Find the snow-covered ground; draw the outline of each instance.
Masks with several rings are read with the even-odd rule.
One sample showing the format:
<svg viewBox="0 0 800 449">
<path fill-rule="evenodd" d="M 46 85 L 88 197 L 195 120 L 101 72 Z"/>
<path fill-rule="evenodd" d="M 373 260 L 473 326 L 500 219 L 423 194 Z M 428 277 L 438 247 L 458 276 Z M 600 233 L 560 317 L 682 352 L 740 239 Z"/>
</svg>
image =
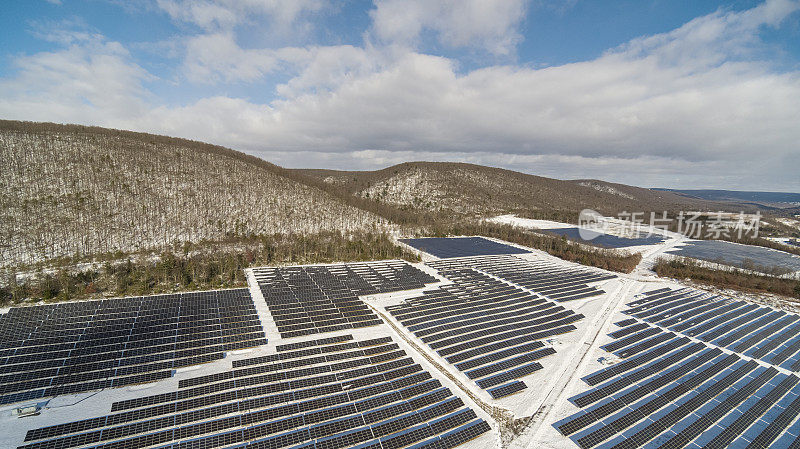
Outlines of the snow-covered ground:
<svg viewBox="0 0 800 449">
<path fill-rule="evenodd" d="M 795 239 L 787 237 L 767 237 L 767 239 L 787 246 L 796 248 L 800 247 L 800 239 Z"/>
<path fill-rule="evenodd" d="M 509 215 L 502 215 L 486 219 L 490 222 L 502 224 L 508 224 L 521 227 L 535 229 L 545 229 L 566 228 L 575 227 L 577 224 L 572 224 L 546 220 L 532 219 L 519 217 L 510 213 Z"/>
<path fill-rule="evenodd" d="M 476 405 L 466 393 L 438 370 L 386 324 L 365 328 L 319 334 L 282 340 L 253 274 L 253 269 L 246 270 L 250 292 L 268 339 L 268 344 L 260 347 L 229 352 L 224 359 L 199 365 L 178 369 L 173 377 L 152 383 L 57 397 L 37 403 L 42 408 L 39 415 L 21 418 L 16 416 L 15 409 L 34 403 L 17 403 L 0 407 L 0 448 L 14 448 L 22 445 L 26 434 L 30 430 L 52 425 L 108 415 L 114 402 L 176 391 L 180 380 L 233 370 L 233 361 L 277 353 L 276 346 L 292 342 L 318 339 L 347 334 L 353 335 L 354 342 L 389 336 L 417 363 L 446 386 L 480 417 L 493 426 L 493 431 L 484 434 L 460 446 L 466 449 L 478 449 L 500 446 L 496 421 L 485 411 Z M 418 264 L 426 271 L 445 281 L 436 271 Z M 415 291 L 401 292 L 408 294 L 419 293 L 422 289 Z"/>
<path fill-rule="evenodd" d="M 577 330 L 547 341 L 558 352 L 541 360 L 544 369 L 521 378 L 529 387 L 519 393 L 498 400 L 494 400 L 409 332 L 397 324 L 396 329 L 445 369 L 482 401 L 510 412 L 516 418 L 534 417 L 518 435 L 505 428 L 505 434 L 501 438 L 501 447 L 520 449 L 551 448 L 564 449 L 577 447 L 575 443 L 559 433 L 553 425 L 580 410 L 567 399 L 591 389 L 580 379 L 617 361 L 615 356 L 600 348 L 614 340 L 607 335 L 618 328 L 612 324 L 630 317 L 621 313 L 634 296 L 644 292 L 666 287 L 678 288 L 697 285 L 659 278 L 650 269 L 659 257 L 675 257 L 665 252 L 689 240 L 675 233 L 662 231 L 667 240 L 659 244 L 638 247 L 644 259 L 631 274 L 617 274 L 618 278 L 593 284 L 607 292 L 600 296 L 567 302 L 562 305 L 584 315 L 585 319 L 576 323 Z M 772 295 L 757 295 L 714 289 L 713 293 L 722 294 L 792 312 L 798 312 L 798 304 Z M 385 312 L 385 308 L 415 294 L 398 294 L 381 298 L 367 298 L 367 302 L 380 312 Z M 541 251 L 528 248 L 532 253 L 516 256 L 532 260 L 541 259 L 567 267 L 583 267 L 549 255 Z M 514 218 L 503 218 L 516 225 L 535 225 L 551 228 L 568 225 L 562 223 Z M 389 313 L 381 313 L 385 320 L 393 321 Z M 424 255 L 425 261 L 436 257 Z"/>
<path fill-rule="evenodd" d="M 667 238 L 662 244 L 640 247 L 643 257 L 641 264 L 630 274 L 617 274 L 617 278 L 592 284 L 604 290 L 604 295 L 561 303 L 564 307 L 585 315 L 584 319 L 576 323 L 577 330 L 550 339 L 545 343 L 553 346 L 557 353 L 541 359 L 544 369 L 522 378 L 528 388 L 516 394 L 495 400 L 399 324 L 386 311 L 386 307 L 422 293 L 422 289 L 362 297 L 387 323 L 369 328 L 313 335 L 317 338 L 350 333 L 357 340 L 389 336 L 408 354 L 492 426 L 492 431 L 461 446 L 468 449 L 494 448 L 576 448 L 575 442 L 563 437 L 552 425 L 577 412 L 577 408 L 568 399 L 590 388 L 580 379 L 614 362 L 614 356 L 599 348 L 613 340 L 607 334 L 616 329 L 612 324 L 627 317 L 620 312 L 639 293 L 665 287 L 678 288 L 686 286 L 680 282 L 661 279 L 649 270 L 656 259 L 686 240 L 681 236 L 665 234 Z M 35 428 L 109 414 L 112 402 L 143 396 L 175 391 L 181 379 L 230 370 L 234 360 L 275 353 L 275 345 L 311 338 L 281 339 L 251 270 L 247 274 L 251 293 L 269 341 L 267 345 L 260 348 L 231 352 L 222 360 L 180 370 L 172 378 L 145 385 L 58 397 L 42 404 L 44 408 L 38 416 L 18 418 L 11 412 L 22 404 L 0 407 L 0 447 L 15 447 L 21 444 L 27 431 Z M 766 295 L 734 295 L 738 298 L 796 312 L 795 303 Z M 517 256 L 532 260 L 541 260 L 567 267 L 585 267 L 562 260 L 531 248 L 530 253 Z M 440 283 L 428 285 L 425 290 L 450 281 L 422 263 L 412 265 L 435 276 Z M 503 218 L 517 224 L 530 225 L 530 221 L 545 227 L 556 227 L 556 222 Z M 533 417 L 526 425 L 519 425 L 514 432 L 508 425 L 509 418 L 523 419 Z M 436 260 L 433 256 L 423 254 L 423 260 Z M 493 416 L 505 417 L 498 421 Z"/>
</svg>

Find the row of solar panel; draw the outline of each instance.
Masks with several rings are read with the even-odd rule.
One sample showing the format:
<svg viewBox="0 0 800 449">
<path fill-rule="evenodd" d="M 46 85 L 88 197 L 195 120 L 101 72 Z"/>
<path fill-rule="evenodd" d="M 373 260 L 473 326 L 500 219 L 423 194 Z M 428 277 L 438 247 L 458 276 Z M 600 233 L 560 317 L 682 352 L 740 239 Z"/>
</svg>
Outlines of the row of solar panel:
<svg viewBox="0 0 800 449">
<path fill-rule="evenodd" d="M 141 420 L 239 400 L 236 410 L 249 410 L 295 400 L 303 400 L 348 391 L 343 388 L 332 388 L 340 385 L 333 379 L 328 376 L 318 376 L 299 380 L 295 384 L 281 383 L 265 389 L 270 380 L 262 378 L 253 378 L 237 388 L 233 384 L 219 385 L 212 389 L 201 389 L 181 390 L 163 394 L 116 402 L 112 406 L 112 412 L 131 410 L 108 416 L 98 422 L 99 418 L 45 428 L 38 432 L 32 430 L 27 440 L 37 439 L 67 434 L 79 431 Z M 406 358 L 399 364 L 381 364 L 380 372 L 418 373 L 419 369 L 409 369 L 410 364 Z M 369 385 L 372 381 L 383 378 L 368 375 L 365 379 L 354 381 L 362 387 Z M 342 378 L 353 378 L 359 371 L 351 369 L 341 372 Z M 309 410 L 323 407 L 317 402 L 308 403 Z M 295 408 L 288 407 L 284 409 L 290 415 Z M 282 392 L 278 395 L 265 396 L 267 393 Z"/>
<path fill-rule="evenodd" d="M 53 306 L 43 305 L 32 307 L 17 307 L 2 319 L 10 324 L 22 322 L 37 321 L 44 317 L 65 323 L 98 320 L 103 321 L 140 316 L 145 317 L 161 313 L 189 316 L 200 314 L 208 310 L 217 308 L 220 304 L 233 309 L 249 309 L 246 296 L 242 293 L 235 298 L 227 299 L 223 298 L 214 301 L 194 299 L 190 297 L 181 299 L 150 301 L 146 297 L 132 301 L 123 298 L 115 299 L 118 304 L 113 306 L 95 303 L 106 300 L 85 302 L 89 305 L 81 309 L 69 308 L 58 308 Z"/>
<path fill-rule="evenodd" d="M 310 327 L 300 330 L 282 333 L 281 334 L 283 338 L 290 338 L 306 336 L 321 333 L 331 332 L 375 326 L 382 324 L 382 321 L 376 318 L 375 320 L 362 321 L 354 323 L 346 323 L 321 327 Z"/>
<path fill-rule="evenodd" d="M 180 328 L 194 327 L 197 320 L 206 324 L 234 322 L 253 314 L 254 309 L 237 308 L 226 310 L 226 316 L 220 318 L 216 315 L 216 311 L 211 311 L 199 317 L 186 315 L 174 316 L 164 313 L 159 313 L 148 316 L 137 316 L 105 320 L 96 319 L 91 321 L 82 321 L 69 324 L 59 320 L 42 322 L 41 320 L 21 324 L 25 329 L 25 333 L 17 332 L 17 338 L 7 337 L 3 339 L 4 347 L 14 346 L 25 346 L 24 342 L 32 338 L 28 334 L 33 332 L 39 339 L 54 331 L 61 330 L 61 335 L 66 336 L 80 335 L 92 332 L 104 332 L 127 328 L 139 328 L 151 326 L 166 325 L 176 326 Z M 38 341 L 31 344 L 39 345 Z"/>
<path fill-rule="evenodd" d="M 266 344 L 264 333 L 247 289 L 237 289 L 150 297 L 126 298 L 84 302 L 79 305 L 61 304 L 21 308 L 30 310 L 19 312 L 13 307 L 8 315 L 25 316 L 34 321 L 25 331 L 13 330 L 15 341 L 5 340 L 0 371 L 0 404 L 156 381 L 171 376 L 173 369 L 220 359 L 229 351 Z M 53 326 L 46 323 L 56 313 L 73 326 L 63 325 L 59 332 L 48 330 Z M 116 306 L 133 309 L 138 304 L 138 310 L 118 314 Z M 170 302 L 178 304 L 169 308 L 147 308 Z M 100 310 L 107 311 L 110 315 L 84 316 Z M 8 323 L 8 316 L 4 316 L 4 323 Z M 154 316 L 153 311 L 162 313 Z"/>
<path fill-rule="evenodd" d="M 355 368 L 355 363 L 346 364 L 316 365 L 307 368 L 261 374 L 257 372 L 247 373 L 243 376 L 229 380 L 219 379 L 214 383 L 188 388 L 194 382 L 190 380 L 184 383 L 184 388 L 171 393 L 137 398 L 130 400 L 117 402 L 112 405 L 112 411 L 122 410 L 197 397 L 205 396 L 214 393 L 248 387 L 262 383 L 278 383 L 268 388 L 274 392 L 324 384 L 338 378 L 334 370 L 343 370 L 347 368 Z M 358 375 L 363 372 L 368 374 L 375 369 L 368 357 L 355 360 L 362 366 L 353 371 L 348 375 Z M 384 365 L 384 367 L 402 367 L 410 364 L 411 360 L 406 358 L 394 361 L 392 365 Z M 391 355 L 397 359 L 398 353 L 393 351 Z M 381 350 L 394 350 L 390 347 L 385 348 Z M 370 354 L 380 353 L 371 351 Z M 202 380 L 208 379 L 203 375 Z"/>
<path fill-rule="evenodd" d="M 283 338 L 288 338 L 376 325 L 381 323 L 375 314 L 362 302 L 358 299 L 359 295 L 378 293 L 423 287 L 426 283 L 435 282 L 435 278 L 403 262 L 391 261 L 359 264 L 351 268 L 351 264 L 276 268 L 255 268 L 254 273 L 274 321 Z"/>
<path fill-rule="evenodd" d="M 202 317 L 192 316 L 182 316 L 178 318 L 170 318 L 163 313 L 152 317 L 134 318 L 110 322 L 106 321 L 81 322 L 79 326 L 70 327 L 61 323 L 47 324 L 25 324 L 25 332 L 18 332 L 12 337 L 3 338 L 3 348 L 31 347 L 35 348 L 52 342 L 67 341 L 77 341 L 83 339 L 101 338 L 100 334 L 117 331 L 134 329 L 134 336 L 161 326 L 165 329 L 178 329 L 185 332 L 192 328 L 209 325 L 234 323 L 255 318 L 255 311 L 252 307 L 248 309 L 228 309 L 224 316 L 220 317 L 215 309 Z"/>
<path fill-rule="evenodd" d="M 455 445 L 488 431 L 488 426 L 446 388 L 415 364 L 394 364 L 390 362 L 374 365 L 377 370 L 369 375 L 355 368 L 339 372 L 334 379 L 322 376 L 327 381 L 309 389 L 307 385 L 315 384 L 307 379 L 299 379 L 295 388 L 275 395 L 262 388 L 273 384 L 258 382 L 248 389 L 235 387 L 226 396 L 208 395 L 137 410 L 29 431 L 26 449 L 33 449 L 98 444 L 102 446 L 132 447 L 151 442 L 199 445 L 215 445 L 221 442 L 236 444 L 246 441 L 265 447 L 279 447 L 288 442 L 299 443 L 307 441 L 319 447 L 336 447 L 375 440 L 383 447 L 402 447 L 414 443 Z"/>
<path fill-rule="evenodd" d="M 561 277 L 571 278 L 610 279 L 616 277 L 611 274 L 592 270 L 582 267 L 578 268 L 559 265 L 544 260 L 531 260 L 513 256 L 485 256 L 481 257 L 469 257 L 451 261 L 440 261 L 430 262 L 431 266 L 435 268 L 449 269 L 455 266 L 463 267 L 467 266 L 478 269 L 484 268 L 507 272 L 509 275 L 518 276 L 528 275 L 527 279 L 533 283 L 543 283 L 544 285 L 551 280 Z"/>
<path fill-rule="evenodd" d="M 746 302 L 709 295 L 703 292 L 689 289 L 662 291 L 648 295 L 645 299 L 632 303 L 633 307 L 624 312 L 632 316 L 657 325 L 731 350 L 793 371 L 800 371 L 800 316 Z"/>
<path fill-rule="evenodd" d="M 105 352 L 112 350 L 119 350 L 120 345 L 131 344 L 130 348 L 145 351 L 148 346 L 153 346 L 144 338 L 148 335 L 147 331 L 133 334 L 129 329 L 127 334 L 123 331 L 110 332 L 91 336 L 91 338 L 69 341 L 62 343 L 53 343 L 41 346 L 38 350 L 31 348 L 16 348 L 10 350 L 5 364 L 23 363 L 62 356 L 67 356 L 69 352 L 82 352 L 86 354 Z M 254 328 L 261 327 L 255 315 L 252 319 L 225 324 L 223 328 L 220 324 L 184 329 L 173 329 L 166 331 L 160 327 L 149 335 L 157 339 L 170 339 L 174 342 L 179 342 L 191 345 L 192 340 L 200 340 L 215 336 L 222 338 L 233 335 L 252 332 Z M 160 346 L 162 342 L 158 340 L 155 345 Z"/>
<path fill-rule="evenodd" d="M 257 331 L 195 341 L 191 341 L 189 346 L 178 343 L 142 348 L 122 349 L 112 348 L 113 352 L 108 352 L 83 354 L 81 350 L 74 351 L 74 358 L 55 358 L 30 363 L 0 366 L 0 371 L 3 382 L 11 382 L 15 379 L 21 379 L 53 376 L 57 374 L 72 374 L 80 372 L 91 371 L 103 368 L 126 367 L 148 363 L 154 361 L 185 357 L 196 353 L 200 349 L 213 346 L 225 348 L 234 346 L 240 342 L 251 341 L 257 345 L 264 344 L 263 332 Z"/>
<path fill-rule="evenodd" d="M 378 363 L 380 356 L 375 355 L 391 350 L 396 351 L 400 348 L 387 337 L 374 339 L 357 342 L 345 342 L 338 344 L 334 344 L 320 348 L 303 349 L 291 352 L 276 354 L 282 356 L 279 360 L 272 360 L 267 356 L 238 360 L 233 365 L 233 370 L 183 380 L 179 382 L 179 388 L 183 388 L 210 383 L 218 382 L 229 379 L 286 370 L 291 370 L 306 366 L 339 362 L 346 359 L 375 357 L 369 359 L 369 363 Z M 338 365 L 331 365 L 329 370 L 334 370 Z M 390 355 L 398 355 L 390 351 Z"/>
<path fill-rule="evenodd" d="M 275 322 L 284 321 L 290 324 L 304 320 L 313 321 L 326 320 L 329 316 L 344 317 L 358 317 L 371 314 L 370 310 L 362 305 L 355 302 L 358 300 L 353 300 L 349 303 L 344 303 L 325 300 L 327 304 L 319 305 L 312 303 L 307 305 L 303 304 L 288 310 L 281 310 L 280 306 L 275 306 L 276 311 L 273 315 Z M 266 304 L 270 307 L 270 302 Z"/>
<path fill-rule="evenodd" d="M 140 313 L 144 316 L 150 314 L 154 311 L 174 311 L 181 310 L 187 315 L 191 315 L 200 310 L 216 307 L 220 304 L 231 307 L 247 306 L 246 288 L 236 290 L 205 292 L 190 292 L 172 295 L 161 295 L 145 297 L 125 298 L 116 298 L 110 303 L 106 300 L 100 300 L 14 308 L 0 320 L 4 324 L 11 324 L 29 320 L 38 320 L 44 317 L 54 320 L 65 319 L 69 321 L 74 320 L 121 316 L 133 313 Z"/>
<path fill-rule="evenodd" d="M 52 353 L 37 355 L 40 363 L 27 363 L 20 365 L 7 365 L 0 367 L 0 371 L 4 374 L 0 378 L 4 383 L 19 376 L 24 376 L 29 378 L 53 376 L 57 374 L 71 374 L 95 370 L 99 367 L 105 368 L 130 366 L 157 359 L 173 358 L 177 356 L 191 355 L 191 350 L 214 346 L 223 346 L 241 341 L 264 340 L 263 332 L 254 327 L 252 332 L 231 335 L 223 337 L 217 336 L 210 338 L 165 344 L 159 341 L 158 346 L 133 347 L 125 348 L 125 343 L 119 344 L 116 348 L 106 344 L 101 347 L 81 349 L 59 353 Z M 46 365 L 51 368 L 36 370 L 38 365 Z M 50 354 L 53 357 L 43 357 Z"/>
<path fill-rule="evenodd" d="M 748 361 L 737 354 L 728 354 L 699 342 L 693 343 L 687 338 L 658 330 L 640 340 L 654 340 L 663 335 L 670 336 L 642 353 L 584 378 L 589 385 L 597 385 L 594 389 L 572 398 L 572 402 L 584 410 L 556 424 L 557 428 L 583 448 L 601 447 L 628 448 L 648 446 L 668 448 L 699 447 L 721 448 L 730 446 L 751 448 L 792 447 L 800 444 L 800 421 L 795 421 L 800 411 L 800 377 L 780 373 L 776 368 L 762 366 L 752 360 Z M 618 324 L 624 327 L 611 335 L 622 335 L 622 339 L 609 345 L 619 349 L 629 348 L 637 342 L 619 343 L 630 334 L 642 333 L 641 322 L 626 320 Z"/>
<path fill-rule="evenodd" d="M 447 258 L 494 254 L 512 254 L 527 253 L 530 251 L 506 244 L 500 243 L 481 237 L 456 237 L 452 238 L 425 238 L 401 239 L 400 241 L 409 245 L 421 251 L 426 252 L 439 258 Z"/>
<path fill-rule="evenodd" d="M 108 340 L 115 339 L 133 342 L 143 341 L 147 335 L 155 335 L 157 338 L 175 336 L 184 341 L 194 339 L 191 335 L 200 335 L 202 339 L 202 334 L 215 331 L 230 334 L 239 332 L 236 328 L 259 325 L 257 315 L 248 315 L 231 322 L 210 321 L 208 325 L 201 323 L 195 326 L 157 325 L 138 327 L 132 331 L 128 329 L 126 335 L 125 330 L 120 329 L 110 332 L 97 332 L 89 331 L 83 334 L 69 335 L 70 334 L 50 336 L 42 338 L 32 339 L 23 346 L 16 346 L 2 351 L 5 356 L 19 355 L 58 351 L 66 349 L 77 349 L 94 346 L 98 339 Z"/>
<path fill-rule="evenodd" d="M 178 330 L 155 332 L 151 334 L 143 333 L 131 334 L 130 330 L 102 334 L 95 338 L 39 347 L 40 351 L 28 351 L 17 348 L 8 351 L 13 353 L 4 358 L 0 368 L 0 372 L 11 372 L 18 370 L 11 365 L 45 360 L 66 359 L 112 352 L 124 353 L 123 357 L 137 356 L 173 350 L 178 350 L 207 345 L 213 342 L 226 342 L 242 340 L 238 336 L 256 333 L 263 335 L 258 317 L 251 320 L 226 324 L 224 330 L 218 325 L 192 328 L 185 332 Z M 79 364 L 74 361 L 66 364 Z"/>
<path fill-rule="evenodd" d="M 567 301 L 585 298 L 602 294 L 602 290 L 587 285 L 587 283 L 600 281 L 614 278 L 614 275 L 580 268 L 565 267 L 542 261 L 531 261 L 513 256 L 483 256 L 428 262 L 430 266 L 440 270 L 449 270 L 469 267 L 479 270 L 541 294 L 558 301 Z"/>
<path fill-rule="evenodd" d="M 10 329 L 20 335 L 16 339 L 6 335 L 2 342 L 3 348 L 13 344 L 24 345 L 23 341 L 56 331 L 59 337 L 65 337 L 74 333 L 83 334 L 87 328 L 104 328 L 118 323 L 128 328 L 167 322 L 171 320 L 178 321 L 182 319 L 191 323 L 201 318 L 211 318 L 228 320 L 235 317 L 252 314 L 255 310 L 249 296 L 244 296 L 238 300 L 244 305 L 236 308 L 225 303 L 224 314 L 220 315 L 220 305 L 219 301 L 213 307 L 194 310 L 181 308 L 169 311 L 158 309 L 142 308 L 140 299 L 140 308 L 121 317 L 116 314 L 107 317 L 97 312 L 101 305 L 96 305 L 89 309 L 85 316 L 72 309 L 62 309 L 68 319 L 59 319 L 50 312 L 58 310 L 51 306 L 43 306 L 12 308 L 0 321 L 0 330 L 6 331 Z M 102 303 L 103 307 L 112 311 L 117 299 L 93 301 L 88 303 Z M 238 289 L 238 295 L 249 295 L 246 289 Z M 35 315 L 26 319 L 18 316 L 24 313 Z M 32 308 L 35 312 L 17 312 Z M 198 318 L 197 310 L 202 311 L 202 315 Z M 33 342 L 36 346 L 42 342 Z M 75 315 L 68 315 L 71 310 Z M 47 310 L 35 311 L 40 308 Z M 192 301 L 188 299 L 180 302 Z M 193 295 L 187 292 L 187 296 Z"/>
<path fill-rule="evenodd" d="M 66 394 L 72 394 L 108 388 L 115 388 L 134 384 L 147 383 L 166 378 L 171 377 L 173 369 L 199 364 L 221 359 L 225 356 L 222 352 L 212 352 L 198 351 L 195 355 L 187 357 L 149 365 L 144 370 L 136 371 L 119 370 L 95 372 L 77 376 L 72 376 L 61 381 L 48 379 L 26 382 L 23 388 L 14 388 L 9 390 L 16 392 L 0 396 L 0 404 L 5 404 Z M 252 342 L 242 342 L 242 344 L 233 344 L 226 346 L 225 350 L 243 349 L 251 346 Z M 263 344 L 267 341 L 260 341 L 259 344 Z"/>
<path fill-rule="evenodd" d="M 213 359 L 223 358 L 221 353 L 266 344 L 266 338 L 257 338 L 211 346 L 165 353 L 158 359 L 147 359 L 137 360 L 144 363 L 137 365 L 118 365 L 126 359 L 113 359 L 105 363 L 96 363 L 74 366 L 63 367 L 55 369 L 18 373 L 12 375 L 2 376 L 4 383 L 0 385 L 0 394 L 85 382 L 91 380 L 125 377 L 133 374 L 167 370 L 193 365 L 207 360 L 206 355 L 216 354 Z"/>
<path fill-rule="evenodd" d="M 482 388 L 487 389 L 495 399 L 515 393 L 525 388 L 525 383 L 513 381 L 543 367 L 536 360 L 556 352 L 551 348 L 545 348 L 540 339 L 573 329 L 569 324 L 583 317 L 558 305 L 471 269 L 461 269 L 439 272 L 454 283 L 436 289 L 425 291 L 422 296 L 407 299 L 403 303 L 388 307 L 388 311 L 423 342 L 436 351 Z"/>
</svg>

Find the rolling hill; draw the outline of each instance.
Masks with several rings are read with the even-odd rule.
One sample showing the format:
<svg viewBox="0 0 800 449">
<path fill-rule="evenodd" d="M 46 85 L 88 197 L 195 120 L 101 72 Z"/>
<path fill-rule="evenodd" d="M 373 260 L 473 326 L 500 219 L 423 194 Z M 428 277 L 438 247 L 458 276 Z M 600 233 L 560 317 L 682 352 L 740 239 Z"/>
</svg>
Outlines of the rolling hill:
<svg viewBox="0 0 800 449">
<path fill-rule="evenodd" d="M 351 232 L 384 229 L 391 224 L 417 225 L 452 216 L 487 216 L 501 213 L 562 212 L 571 214 L 588 207 L 610 215 L 622 211 L 651 211 L 689 209 L 722 210 L 733 206 L 678 194 L 592 180 L 563 181 L 496 168 L 460 163 L 410 162 L 375 171 L 288 170 L 258 158 L 223 147 L 189 140 L 103 128 L 0 120 L 0 268 L 68 256 L 91 256 L 104 253 L 161 250 L 186 242 L 217 241 L 236 236 L 284 234 L 305 235 L 329 231 Z"/>
<path fill-rule="evenodd" d="M 518 211 L 554 210 L 575 211 L 590 208 L 606 214 L 614 214 L 621 211 L 732 210 L 736 208 L 729 204 L 718 203 L 669 192 L 659 191 L 596 180 L 561 180 L 526 174 L 509 170 L 463 163 L 439 162 L 409 162 L 374 171 L 298 170 L 304 174 L 315 177 L 326 183 L 349 192 L 355 196 L 406 209 L 474 215 L 482 215 Z"/>
<path fill-rule="evenodd" d="M 334 196 L 324 184 L 318 186 L 303 177 L 257 158 L 225 148 L 188 140 L 92 127 L 9 121 L 0 122 L 0 266 L 39 261 L 56 257 L 165 248 L 182 242 L 221 239 L 231 235 L 293 233 L 305 234 L 333 230 L 349 231 L 373 229 L 386 223 L 383 218 L 350 204 L 358 201 Z"/>
</svg>

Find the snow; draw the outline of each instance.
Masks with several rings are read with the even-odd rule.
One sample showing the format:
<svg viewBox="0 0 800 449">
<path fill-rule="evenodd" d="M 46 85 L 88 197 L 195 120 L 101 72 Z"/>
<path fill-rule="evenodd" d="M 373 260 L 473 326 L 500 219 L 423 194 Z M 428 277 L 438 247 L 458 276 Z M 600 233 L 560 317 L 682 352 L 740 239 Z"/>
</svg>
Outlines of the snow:
<svg viewBox="0 0 800 449">
<path fill-rule="evenodd" d="M 476 406 L 466 394 L 448 378 L 443 375 L 416 351 L 387 324 L 365 328 L 319 334 L 303 337 L 285 339 L 281 338 L 255 279 L 252 269 L 247 269 L 247 274 L 249 289 L 268 339 L 268 344 L 257 348 L 229 352 L 224 359 L 204 364 L 176 370 L 173 377 L 152 383 L 85 393 L 59 396 L 41 403 L 41 412 L 38 416 L 17 417 L 14 412 L 17 408 L 34 404 L 34 402 L 13 404 L 0 407 L 0 448 L 10 448 L 21 446 L 28 430 L 110 414 L 112 402 L 176 391 L 180 380 L 231 370 L 233 361 L 277 353 L 275 346 L 292 342 L 349 334 L 357 341 L 390 336 L 407 354 L 446 386 L 480 417 L 494 427 L 495 431 L 486 433 L 460 446 L 466 449 L 477 449 L 500 446 L 496 422 L 483 410 Z M 421 290 L 401 292 L 406 295 L 418 294 Z M 417 266 L 432 274 L 436 272 L 428 267 Z M 437 274 L 437 279 L 446 280 Z"/>
<path fill-rule="evenodd" d="M 524 218 L 511 214 L 503 215 L 497 216 L 487 219 L 487 221 L 500 224 L 509 224 L 515 226 L 532 229 L 543 229 L 566 228 L 576 227 L 576 224 L 571 224 L 546 220 Z"/>
<path fill-rule="evenodd" d="M 579 185 L 592 188 L 598 191 L 602 192 L 609 193 L 623 197 L 629 199 L 635 199 L 635 197 L 626 193 L 620 191 L 612 186 L 606 185 L 600 183 L 587 181 L 583 181 L 578 183 Z"/>
<path fill-rule="evenodd" d="M 667 240 L 659 244 L 642 247 L 643 260 L 632 274 L 615 273 L 618 278 L 593 284 L 607 292 L 600 296 L 562 303 L 566 307 L 584 315 L 584 319 L 576 323 L 577 330 L 558 336 L 550 342 L 557 352 L 541 360 L 544 369 L 520 379 L 529 387 L 516 394 L 493 401 L 488 395 L 409 332 L 401 331 L 432 359 L 445 368 L 482 401 L 510 412 L 514 418 L 534 417 L 518 436 L 507 428 L 502 429 L 501 447 L 518 449 L 553 448 L 577 448 L 576 444 L 559 433 L 553 425 L 580 410 L 567 399 L 591 389 L 580 379 L 615 362 L 617 357 L 599 348 L 614 340 L 607 335 L 617 329 L 612 324 L 629 317 L 621 313 L 634 296 L 644 292 L 666 287 L 675 289 L 689 286 L 697 288 L 694 284 L 659 278 L 649 269 L 658 257 L 668 256 L 665 252 L 688 240 L 678 234 L 662 231 Z M 724 294 L 777 309 L 797 312 L 799 307 L 796 303 L 770 295 L 757 295 L 715 290 L 719 294 Z M 548 221 L 526 219 L 513 216 L 495 217 L 495 221 L 529 227 L 565 227 L 574 225 Z M 515 256 L 532 260 L 539 259 L 567 267 L 586 267 L 561 260 L 538 250 L 528 248 L 532 253 Z M 367 298 L 369 304 L 381 311 L 409 295 L 397 295 L 381 301 Z M 393 320 L 388 313 L 383 313 L 384 319 Z"/>
<path fill-rule="evenodd" d="M 440 280 L 422 289 L 366 296 L 361 298 L 385 320 L 386 324 L 367 328 L 314 335 L 313 339 L 352 333 L 356 341 L 389 335 L 410 356 L 492 426 L 493 430 L 461 446 L 467 449 L 492 448 L 533 448 L 575 449 L 576 444 L 556 431 L 554 424 L 580 410 L 567 400 L 590 388 L 580 379 L 615 362 L 615 357 L 599 348 L 613 340 L 607 335 L 617 328 L 612 324 L 626 318 L 621 312 L 634 296 L 643 292 L 665 287 L 680 288 L 690 284 L 659 278 L 647 269 L 656 259 L 686 239 L 678 236 L 667 234 L 667 241 L 643 249 L 643 261 L 632 274 L 618 274 L 615 279 L 592 283 L 605 291 L 603 295 L 562 303 L 564 307 L 585 315 L 584 319 L 576 323 L 577 330 L 551 338 L 545 343 L 553 346 L 557 352 L 540 360 L 544 369 L 522 378 L 528 388 L 516 394 L 495 400 L 408 331 L 386 312 L 386 307 L 419 295 L 422 291 L 451 282 L 423 263 L 411 264 Z M 269 341 L 266 346 L 228 353 L 225 359 L 175 372 L 175 377 L 146 385 L 57 397 L 47 402 L 39 415 L 19 418 L 11 412 L 26 403 L 0 407 L 0 447 L 17 447 L 29 429 L 109 414 L 112 402 L 176 390 L 179 380 L 232 369 L 232 361 L 275 353 L 275 345 L 309 338 L 281 339 L 255 280 L 252 270 L 247 270 L 249 288 Z M 796 304 L 768 295 L 747 295 L 733 292 L 737 298 L 785 310 L 796 311 Z M 531 260 L 542 260 L 566 267 L 586 267 L 564 261 L 538 250 L 528 248 L 531 253 L 516 256 Z M 494 219 L 527 226 L 574 226 L 560 223 L 503 216 Z M 519 424 L 515 432 L 509 425 L 512 419 L 529 419 L 527 425 Z M 423 254 L 423 260 L 435 260 L 432 256 Z"/>
</svg>

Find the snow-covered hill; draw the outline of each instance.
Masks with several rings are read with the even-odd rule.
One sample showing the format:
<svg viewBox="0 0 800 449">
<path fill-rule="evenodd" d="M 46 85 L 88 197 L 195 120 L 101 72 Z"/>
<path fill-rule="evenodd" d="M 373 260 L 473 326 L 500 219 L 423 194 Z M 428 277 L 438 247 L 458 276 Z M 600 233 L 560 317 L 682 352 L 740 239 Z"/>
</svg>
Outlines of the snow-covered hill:
<svg viewBox="0 0 800 449">
<path fill-rule="evenodd" d="M 333 230 L 364 230 L 383 225 L 384 220 L 371 213 L 352 206 L 312 183 L 306 183 L 297 175 L 256 158 L 224 148 L 192 141 L 152 135 L 78 126 L 0 121 L 0 267 L 56 257 L 164 248 L 181 242 L 223 238 L 231 234 L 310 233 Z"/>
</svg>

